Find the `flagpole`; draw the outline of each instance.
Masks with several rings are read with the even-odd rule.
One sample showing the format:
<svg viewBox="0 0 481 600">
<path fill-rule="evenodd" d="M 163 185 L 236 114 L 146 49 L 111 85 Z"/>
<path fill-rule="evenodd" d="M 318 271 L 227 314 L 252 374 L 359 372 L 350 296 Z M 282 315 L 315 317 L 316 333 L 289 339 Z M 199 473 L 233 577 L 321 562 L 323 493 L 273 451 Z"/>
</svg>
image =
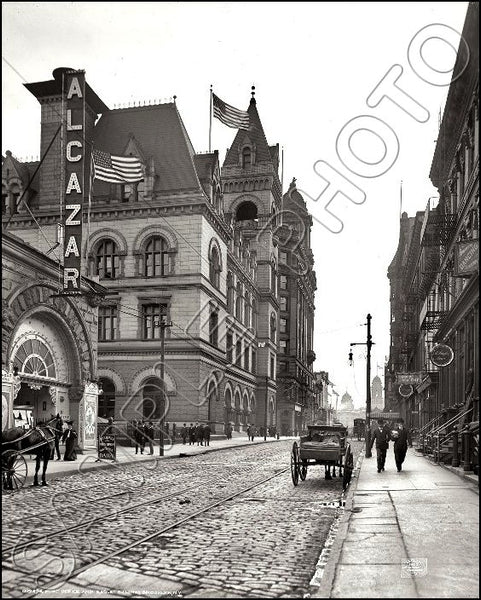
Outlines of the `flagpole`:
<svg viewBox="0 0 481 600">
<path fill-rule="evenodd" d="M 402 216 L 402 210 L 403 196 L 403 192 L 402 185 L 403 187 L 403 182 L 401 179 L 400 186 L 400 215 L 399 217 L 401 220 Z"/>
<path fill-rule="evenodd" d="M 95 172 L 94 169 L 93 157 L 91 153 L 90 167 L 89 188 L 88 202 L 87 213 L 87 236 L 85 246 L 85 254 L 84 256 L 86 262 L 88 258 L 88 248 L 90 236 L 91 220 L 92 191 L 94 175 Z M 86 269 L 85 271 L 88 276 L 88 264 L 86 264 Z"/>
<path fill-rule="evenodd" d="M 211 83 L 210 90 L 210 104 L 209 125 L 209 152 L 211 152 L 211 140 L 212 122 L 213 102 L 213 87 Z"/>
</svg>

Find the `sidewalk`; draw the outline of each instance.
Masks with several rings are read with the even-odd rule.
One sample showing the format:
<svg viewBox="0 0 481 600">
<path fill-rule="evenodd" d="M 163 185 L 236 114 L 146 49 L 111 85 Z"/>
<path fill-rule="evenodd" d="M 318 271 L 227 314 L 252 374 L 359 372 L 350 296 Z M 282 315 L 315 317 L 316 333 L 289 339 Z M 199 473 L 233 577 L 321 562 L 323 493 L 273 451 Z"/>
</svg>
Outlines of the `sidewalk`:
<svg viewBox="0 0 481 600">
<path fill-rule="evenodd" d="M 312 592 L 312 597 L 351 598 L 479 598 L 479 496 L 478 487 L 448 470 L 430 462 L 409 448 L 402 472 L 397 473 L 392 447 L 388 451 L 385 471 L 378 475 L 375 449 L 370 459 L 364 457 L 357 481 L 346 502 L 346 510 L 339 527 L 339 531 L 320 587 Z"/>
<path fill-rule="evenodd" d="M 150 455 L 147 446 L 143 454 L 135 454 L 135 447 L 117 446 L 116 453 L 116 461 L 106 460 L 97 460 L 97 451 L 93 449 L 77 455 L 77 461 L 63 461 L 64 445 L 60 446 L 62 460 L 49 460 L 47 472 L 47 482 L 52 479 L 77 473 L 83 473 L 94 470 L 105 468 L 117 467 L 121 464 L 129 464 L 139 462 L 177 458 L 182 455 L 189 456 L 205 453 L 246 445 L 251 445 L 278 441 L 270 436 L 264 443 L 263 437 L 256 437 L 253 443 L 246 437 L 234 437 L 229 440 L 211 440 L 210 446 L 201 446 L 178 443 L 172 446 L 164 448 L 164 456 L 159 456 L 159 446 L 154 444 L 154 455 Z M 35 470 L 35 458 L 27 454 L 23 456 L 27 463 L 28 473 L 25 486 L 32 484 Z M 291 439 L 282 436 L 281 440 Z M 39 475 L 41 475 L 41 465 Z"/>
</svg>

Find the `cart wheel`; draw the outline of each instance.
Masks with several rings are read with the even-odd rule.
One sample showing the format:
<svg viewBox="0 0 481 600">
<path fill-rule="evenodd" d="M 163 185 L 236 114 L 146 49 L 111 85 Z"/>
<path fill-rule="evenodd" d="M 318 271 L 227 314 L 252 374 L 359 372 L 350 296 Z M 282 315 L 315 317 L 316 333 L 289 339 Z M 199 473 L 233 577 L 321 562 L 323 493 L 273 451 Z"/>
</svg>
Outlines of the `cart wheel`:
<svg viewBox="0 0 481 600">
<path fill-rule="evenodd" d="M 299 463 L 299 476 L 302 481 L 303 481 L 306 479 L 307 473 L 307 461 L 303 459 L 302 463 Z"/>
<path fill-rule="evenodd" d="M 299 474 L 299 460 L 298 447 L 295 441 L 292 448 L 291 457 L 291 473 L 292 479 L 294 486 L 298 486 Z"/>
<path fill-rule="evenodd" d="M 8 450 L 2 454 L 2 491 L 7 492 L 16 491 L 23 487 L 27 476 L 27 465 L 24 457 L 15 450 Z"/>
<path fill-rule="evenodd" d="M 353 460 L 353 456 L 350 445 L 348 445 L 345 454 L 344 458 L 343 479 L 343 484 L 344 490 L 348 486 L 351 479 L 352 473 L 354 466 Z"/>
</svg>

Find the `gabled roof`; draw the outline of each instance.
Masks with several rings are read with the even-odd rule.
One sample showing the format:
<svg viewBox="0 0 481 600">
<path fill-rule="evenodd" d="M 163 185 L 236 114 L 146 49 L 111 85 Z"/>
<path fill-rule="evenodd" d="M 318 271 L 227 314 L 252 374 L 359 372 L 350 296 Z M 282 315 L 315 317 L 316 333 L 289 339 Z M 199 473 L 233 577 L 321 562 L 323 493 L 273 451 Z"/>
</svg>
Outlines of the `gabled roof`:
<svg viewBox="0 0 481 600">
<path fill-rule="evenodd" d="M 130 139 L 134 136 L 142 150 L 147 161 L 153 159 L 156 178 L 154 189 L 162 192 L 175 191 L 200 190 L 201 188 L 194 164 L 194 150 L 174 102 L 159 105 L 110 110 L 103 114 L 95 126 L 94 133 L 94 147 L 99 150 L 105 151 L 115 155 L 122 155 Z"/>
<path fill-rule="evenodd" d="M 26 187 L 31 180 L 34 173 L 39 164 L 39 161 L 29 162 L 24 163 L 15 158 L 8 149 L 5 157 L 2 157 L 2 177 L 6 178 L 5 170 L 10 167 L 14 169 L 15 173 L 21 180 L 24 187 Z M 37 173 L 34 180 L 31 182 L 30 189 L 33 190 L 38 190 L 38 173 Z"/>
<path fill-rule="evenodd" d="M 271 148 L 268 144 L 266 138 L 260 118 L 256 106 L 255 98 L 251 98 L 250 104 L 247 112 L 250 118 L 250 125 L 248 130 L 238 130 L 233 143 L 227 153 L 223 166 L 236 165 L 239 163 L 239 153 L 247 138 L 256 148 L 256 163 L 263 162 L 269 162 L 273 163 L 273 158 L 271 152 Z"/>
<path fill-rule="evenodd" d="M 197 173 L 200 180 L 208 180 L 211 178 L 216 165 L 217 156 L 217 152 L 210 152 L 212 153 L 198 154 L 194 155 L 194 164 L 196 168 Z"/>
</svg>

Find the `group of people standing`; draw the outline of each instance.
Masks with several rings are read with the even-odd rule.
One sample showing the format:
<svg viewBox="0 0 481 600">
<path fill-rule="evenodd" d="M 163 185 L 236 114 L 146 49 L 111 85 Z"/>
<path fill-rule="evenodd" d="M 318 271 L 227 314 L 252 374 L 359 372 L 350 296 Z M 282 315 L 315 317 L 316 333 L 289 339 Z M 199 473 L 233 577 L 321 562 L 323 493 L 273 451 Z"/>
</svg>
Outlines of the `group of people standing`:
<svg viewBox="0 0 481 600">
<path fill-rule="evenodd" d="M 385 463 L 387 451 L 389 447 L 389 441 L 394 441 L 394 452 L 397 471 L 401 472 L 403 463 L 407 452 L 409 433 L 408 429 L 404 425 L 404 420 L 400 417 L 396 422 L 396 426 L 391 430 L 382 418 L 377 421 L 378 426 L 373 433 L 370 444 L 370 450 L 376 442 L 377 460 L 377 472 L 380 473 L 385 470 Z"/>
<path fill-rule="evenodd" d="M 152 420 L 146 423 L 143 419 L 138 421 L 134 420 L 132 424 L 133 428 L 133 436 L 135 443 L 135 453 L 136 455 L 140 450 L 140 454 L 144 454 L 145 446 L 149 445 L 150 455 L 154 454 L 153 444 L 154 440 L 154 426 Z"/>
<path fill-rule="evenodd" d="M 188 439 L 189 445 L 202 445 L 210 446 L 211 428 L 209 424 L 204 424 L 196 422 L 195 425 L 192 422 L 188 428 L 185 422 L 182 427 L 180 432 L 183 444 L 186 444 Z"/>
</svg>

